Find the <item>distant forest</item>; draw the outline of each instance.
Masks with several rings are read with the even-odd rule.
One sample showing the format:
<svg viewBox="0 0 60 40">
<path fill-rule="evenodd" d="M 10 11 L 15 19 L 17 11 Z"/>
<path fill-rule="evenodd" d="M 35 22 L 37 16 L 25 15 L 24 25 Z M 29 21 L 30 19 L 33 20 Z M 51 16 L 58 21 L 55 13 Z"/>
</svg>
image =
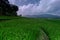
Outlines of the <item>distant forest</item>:
<svg viewBox="0 0 60 40">
<path fill-rule="evenodd" d="M 17 16 L 18 6 L 11 4 L 10 5 L 8 0 L 0 0 L 0 16 L 3 16 L 1 15 L 6 16 Z"/>
</svg>

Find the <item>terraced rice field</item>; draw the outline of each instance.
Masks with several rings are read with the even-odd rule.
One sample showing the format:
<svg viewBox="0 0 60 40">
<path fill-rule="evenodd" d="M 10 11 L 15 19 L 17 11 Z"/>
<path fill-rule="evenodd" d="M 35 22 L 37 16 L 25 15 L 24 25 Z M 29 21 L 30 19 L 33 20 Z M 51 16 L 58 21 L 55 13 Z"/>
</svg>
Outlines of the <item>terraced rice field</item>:
<svg viewBox="0 0 60 40">
<path fill-rule="evenodd" d="M 4 17 L 2 16 L 2 17 L 0 17 L 0 40 L 43 40 L 44 37 L 44 33 L 49 37 L 50 40 L 60 40 L 60 20 L 56 20 L 56 19 L 45 19 L 45 18 L 24 18 L 24 17 L 8 17 L 6 16 L 6 17 Z M 44 33 L 42 34 L 42 31 L 40 29 L 43 28 L 44 31 Z M 5 19 L 1 21 L 1 19 Z M 7 19 L 9 19 L 8 21 Z M 43 37 L 43 38 L 42 38 Z M 47 37 L 46 37 L 47 38 Z M 48 40 L 48 39 L 47 40 Z"/>
</svg>

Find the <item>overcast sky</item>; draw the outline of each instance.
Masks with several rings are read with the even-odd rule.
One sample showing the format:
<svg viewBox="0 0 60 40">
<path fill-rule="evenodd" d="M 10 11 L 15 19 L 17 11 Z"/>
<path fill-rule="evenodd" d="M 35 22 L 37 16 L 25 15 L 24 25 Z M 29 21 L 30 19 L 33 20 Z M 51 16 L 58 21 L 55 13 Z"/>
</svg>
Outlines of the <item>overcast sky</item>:
<svg viewBox="0 0 60 40">
<path fill-rule="evenodd" d="M 14 4 L 18 6 L 19 8 L 18 15 L 22 14 L 23 15 L 34 15 L 47 14 L 60 15 L 60 0 L 9 0 L 11 4 Z"/>
</svg>

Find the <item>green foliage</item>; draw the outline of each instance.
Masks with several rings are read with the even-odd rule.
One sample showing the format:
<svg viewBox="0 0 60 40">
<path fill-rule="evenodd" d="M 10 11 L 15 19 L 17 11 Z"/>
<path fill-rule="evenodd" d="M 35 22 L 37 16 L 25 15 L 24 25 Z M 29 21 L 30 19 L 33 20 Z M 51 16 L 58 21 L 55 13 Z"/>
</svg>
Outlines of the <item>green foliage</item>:
<svg viewBox="0 0 60 40">
<path fill-rule="evenodd" d="M 21 18 L 17 17 L 16 18 L 14 17 L 15 18 L 9 17 L 8 18 L 6 16 L 5 19 L 7 18 L 7 20 L 9 18 L 13 20 L 4 21 L 0 22 L 0 39 L 3 40 L 36 40 L 37 36 L 39 35 L 39 31 L 42 26 L 43 29 L 46 33 L 50 39 L 51 40 L 60 40 L 60 19 L 50 19 L 36 18 L 25 18 L 19 17 Z M 3 16 L 2 18 L 4 18 Z M 1 17 L 0 16 L 0 18 L 1 18 Z M 40 37 L 41 37 L 41 36 L 40 35 Z"/>
</svg>

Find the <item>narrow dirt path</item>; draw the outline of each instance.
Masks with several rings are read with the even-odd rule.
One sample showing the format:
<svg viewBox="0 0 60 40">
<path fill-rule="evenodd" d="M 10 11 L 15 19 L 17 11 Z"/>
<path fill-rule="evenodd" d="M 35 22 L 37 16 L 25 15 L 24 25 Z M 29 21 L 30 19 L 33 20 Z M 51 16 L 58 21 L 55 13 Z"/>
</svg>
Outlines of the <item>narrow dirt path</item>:
<svg viewBox="0 0 60 40">
<path fill-rule="evenodd" d="M 43 29 L 40 29 L 39 35 L 37 39 L 38 40 L 49 40 L 49 38 L 47 34 L 45 33 Z"/>
</svg>

